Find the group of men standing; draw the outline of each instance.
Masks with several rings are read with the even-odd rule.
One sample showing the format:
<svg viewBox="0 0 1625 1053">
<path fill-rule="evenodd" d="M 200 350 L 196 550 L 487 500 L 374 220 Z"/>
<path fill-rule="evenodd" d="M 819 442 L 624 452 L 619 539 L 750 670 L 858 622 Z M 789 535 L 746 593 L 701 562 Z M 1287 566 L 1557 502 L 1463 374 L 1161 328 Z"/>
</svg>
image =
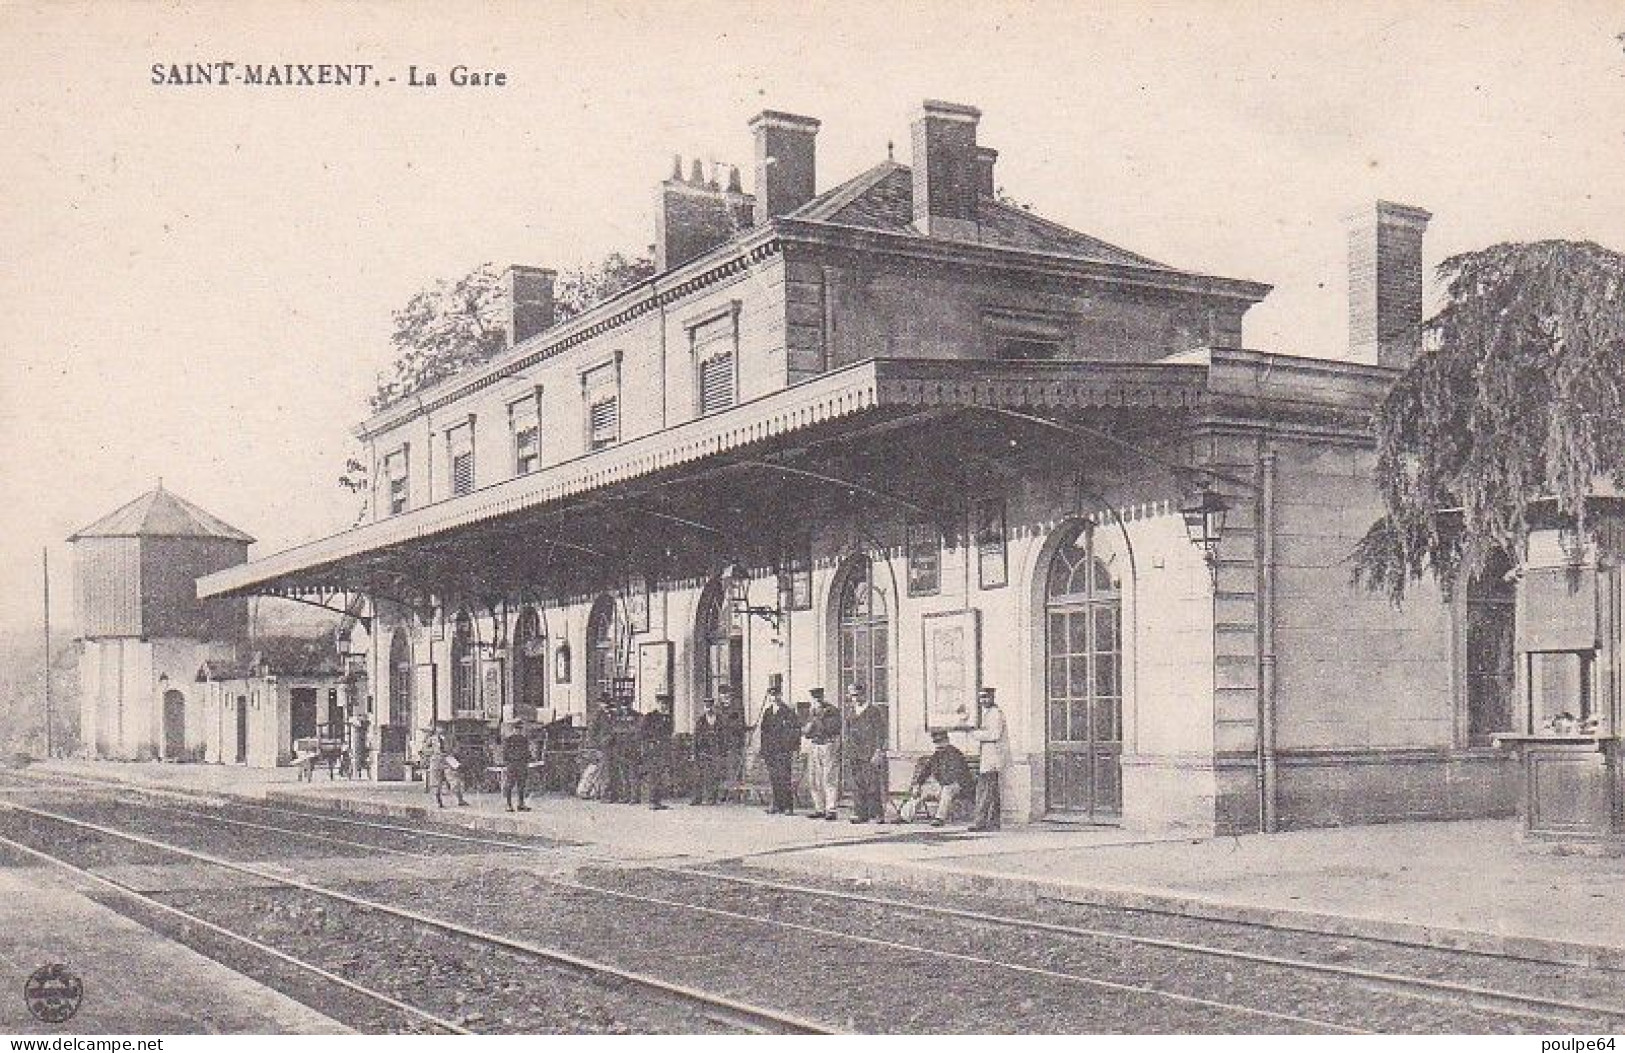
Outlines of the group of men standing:
<svg viewBox="0 0 1625 1053">
<path fill-rule="evenodd" d="M 811 688 L 807 710 L 797 713 L 784 700 L 781 678 L 773 676 L 757 727 L 751 728 L 735 705 L 719 711 L 715 699 L 706 699 L 691 736 L 693 805 L 722 804 L 725 783 L 742 776 L 744 747 L 751 731 L 759 729 L 759 751 L 772 786 L 769 814 L 795 815 L 794 757 L 805 748 L 809 819 L 837 820 L 843 740 L 847 753 L 853 800 L 852 823 L 884 822 L 888 787 L 887 748 L 888 722 L 884 706 L 872 703 L 862 683 L 847 686 L 847 715 L 825 697 L 823 688 Z M 577 787 L 577 795 L 619 803 L 638 803 L 646 796 L 651 808 L 663 811 L 673 776 L 673 701 L 670 694 L 659 694 L 654 709 L 639 715 L 627 701 L 604 697 L 585 730 L 585 744 L 591 759 Z M 1006 727 L 991 687 L 980 691 L 981 721 L 969 733 L 978 751 L 972 831 L 997 829 L 1001 810 L 1000 780 L 1006 761 Z M 971 772 L 963 754 L 950 744 L 947 731 L 932 732 L 935 751 L 917 766 L 908 805 L 919 799 L 924 782 L 935 781 L 941 789 L 934 821 L 941 826 L 959 794 L 971 790 Z M 509 725 L 500 747 L 504 797 L 509 810 L 529 811 L 526 799 L 534 751 L 522 724 Z M 427 767 L 426 789 L 442 808 L 444 791 L 454 791 L 458 805 L 465 804 L 460 766 L 438 729 L 431 729 L 422 753 Z"/>
</svg>

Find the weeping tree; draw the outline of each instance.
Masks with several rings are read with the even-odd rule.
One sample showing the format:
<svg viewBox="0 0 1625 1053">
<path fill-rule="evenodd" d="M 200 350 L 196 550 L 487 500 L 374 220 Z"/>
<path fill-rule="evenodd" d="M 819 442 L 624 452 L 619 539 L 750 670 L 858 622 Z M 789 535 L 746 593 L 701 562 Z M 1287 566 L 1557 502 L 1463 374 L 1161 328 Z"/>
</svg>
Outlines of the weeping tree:
<svg viewBox="0 0 1625 1053">
<path fill-rule="evenodd" d="M 1592 498 L 1609 487 L 1625 494 L 1625 256 L 1589 242 L 1544 241 L 1501 245 L 1449 258 L 1437 270 L 1448 291 L 1445 307 L 1424 326 L 1424 350 L 1397 382 L 1377 413 L 1377 482 L 1386 510 L 1355 549 L 1355 579 L 1400 601 L 1408 585 L 1431 574 L 1446 591 L 1480 573 L 1498 552 L 1519 564 L 1536 508 L 1554 508 L 1558 519 L 1584 535 Z"/>
<path fill-rule="evenodd" d="M 381 375 L 368 401 L 368 410 L 375 414 L 470 367 L 492 359 L 506 349 L 509 306 L 501 269 L 488 262 L 455 279 L 443 279 L 413 295 L 392 317 L 394 328 L 390 339 L 397 355 L 387 375 Z M 651 257 L 613 252 L 597 262 L 562 270 L 555 284 L 555 322 L 564 322 L 656 273 Z M 363 500 L 356 522 L 366 518 L 365 497 L 370 488 L 366 466 L 355 456 L 349 457 L 337 483 Z"/>
</svg>

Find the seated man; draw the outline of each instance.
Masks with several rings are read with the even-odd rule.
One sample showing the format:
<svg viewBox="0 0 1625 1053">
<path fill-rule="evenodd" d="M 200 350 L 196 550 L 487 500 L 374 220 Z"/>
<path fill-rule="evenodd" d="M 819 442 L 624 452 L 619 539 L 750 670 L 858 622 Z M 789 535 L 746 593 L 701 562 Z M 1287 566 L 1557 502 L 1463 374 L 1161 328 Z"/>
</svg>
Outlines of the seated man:
<svg viewBox="0 0 1625 1053">
<path fill-rule="evenodd" d="M 937 803 L 931 821 L 934 826 L 944 825 L 951 814 L 953 804 L 960 794 L 969 791 L 974 784 L 968 764 L 962 752 L 949 743 L 948 732 L 939 730 L 930 733 L 936 750 L 920 761 L 915 768 L 908 799 L 901 805 L 899 822 L 911 822 L 922 815 L 922 811 L 932 798 L 927 789 L 927 783 L 934 782 L 938 788 L 935 798 Z"/>
</svg>

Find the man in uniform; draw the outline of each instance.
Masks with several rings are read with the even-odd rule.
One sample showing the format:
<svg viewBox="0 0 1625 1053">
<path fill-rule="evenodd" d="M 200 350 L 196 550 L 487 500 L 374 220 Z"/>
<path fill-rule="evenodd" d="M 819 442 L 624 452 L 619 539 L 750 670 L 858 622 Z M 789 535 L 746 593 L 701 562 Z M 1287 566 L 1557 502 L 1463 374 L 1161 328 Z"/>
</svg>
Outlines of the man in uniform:
<svg viewBox="0 0 1625 1053">
<path fill-rule="evenodd" d="M 639 729 L 642 764 L 651 810 L 666 810 L 663 799 L 669 778 L 671 738 L 673 733 L 672 695 L 656 694 L 656 708 L 643 715 Z"/>
<path fill-rule="evenodd" d="M 759 724 L 760 752 L 769 776 L 772 794 L 772 806 L 768 810 L 769 814 L 795 814 L 792 777 L 793 756 L 799 751 L 801 740 L 801 725 L 796 715 L 786 705 L 783 696 L 781 674 L 772 674 Z"/>
<path fill-rule="evenodd" d="M 846 739 L 852 762 L 855 814 L 851 821 L 855 824 L 884 820 L 884 801 L 887 788 L 886 727 L 885 707 L 871 704 L 863 684 L 852 683 L 846 691 L 851 714 L 848 719 Z"/>
<path fill-rule="evenodd" d="M 960 794 L 973 788 L 974 782 L 967 762 L 960 750 L 951 744 L 948 732 L 944 730 L 932 730 L 931 736 L 935 748 L 933 753 L 921 759 L 917 765 L 911 783 L 910 796 L 900 809 L 898 823 L 912 822 L 920 815 L 928 800 L 927 783 L 935 781 L 939 788 L 936 807 L 931 821 L 934 826 L 942 826 L 950 819 L 953 806 Z"/>
<path fill-rule="evenodd" d="M 509 733 L 502 741 L 501 752 L 504 770 L 503 789 L 507 811 L 530 811 L 526 802 L 531 754 L 530 743 L 522 722 L 516 721 L 510 725 Z M 518 803 L 515 807 L 516 794 Z"/>
<path fill-rule="evenodd" d="M 991 831 L 999 828 L 1002 808 L 1001 781 L 1007 747 L 1005 718 L 996 701 L 995 688 L 987 687 L 980 689 L 981 725 L 972 731 L 972 738 L 979 743 L 979 767 L 975 787 L 975 802 L 972 825 L 968 828 L 973 831 Z"/>
<path fill-rule="evenodd" d="M 837 818 L 838 770 L 841 729 L 841 718 L 839 710 L 824 698 L 824 688 L 812 688 L 809 693 L 812 699 L 811 714 L 802 731 L 808 743 L 808 781 L 813 809 L 809 818 L 833 821 Z"/>
<path fill-rule="evenodd" d="M 716 708 L 715 699 L 706 698 L 702 714 L 696 719 L 693 735 L 693 755 L 695 774 L 695 783 L 691 805 L 721 804 L 721 788 L 723 776 L 725 737 L 724 729 Z"/>
</svg>

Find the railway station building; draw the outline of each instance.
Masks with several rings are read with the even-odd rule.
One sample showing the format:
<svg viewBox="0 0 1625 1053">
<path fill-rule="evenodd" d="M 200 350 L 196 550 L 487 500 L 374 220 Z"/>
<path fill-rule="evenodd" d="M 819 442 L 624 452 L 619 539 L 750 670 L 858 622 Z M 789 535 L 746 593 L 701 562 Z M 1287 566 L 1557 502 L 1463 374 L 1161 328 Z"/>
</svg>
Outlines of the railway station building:
<svg viewBox="0 0 1625 1053">
<path fill-rule="evenodd" d="M 816 166 L 817 120 L 768 110 L 752 119 L 755 184 L 679 170 L 657 188 L 656 275 L 556 325 L 550 270 L 513 266 L 510 349 L 361 423 L 373 485 L 370 520 L 357 528 L 202 577 L 202 597 L 278 595 L 368 608 L 381 765 L 411 748 L 431 721 L 583 720 L 606 692 L 630 691 L 641 709 L 669 690 L 683 731 L 704 699 L 738 691 L 751 724 L 774 677 L 794 704 L 816 686 L 843 701 L 851 684 L 887 706 L 896 790 L 941 727 L 967 748 L 978 686 L 996 687 L 1012 736 L 1003 794 L 1008 819 L 1113 823 L 1154 832 L 1235 832 L 1389 820 L 1509 814 L 1515 802 L 1515 768 L 1488 743 L 1512 718 L 1511 600 L 1495 582 L 1446 600 L 1422 587 L 1400 608 L 1351 584 L 1349 553 L 1378 515 L 1370 415 L 1414 349 L 1422 310 L 1423 210 L 1379 202 L 1350 226 L 1350 346 L 1276 354 L 1243 347 L 1243 319 L 1269 286 L 1171 267 L 1009 205 L 995 192 L 997 152 L 978 141 L 978 110 L 927 101 L 912 126 L 910 163 L 886 160 L 828 189 Z"/>
</svg>

